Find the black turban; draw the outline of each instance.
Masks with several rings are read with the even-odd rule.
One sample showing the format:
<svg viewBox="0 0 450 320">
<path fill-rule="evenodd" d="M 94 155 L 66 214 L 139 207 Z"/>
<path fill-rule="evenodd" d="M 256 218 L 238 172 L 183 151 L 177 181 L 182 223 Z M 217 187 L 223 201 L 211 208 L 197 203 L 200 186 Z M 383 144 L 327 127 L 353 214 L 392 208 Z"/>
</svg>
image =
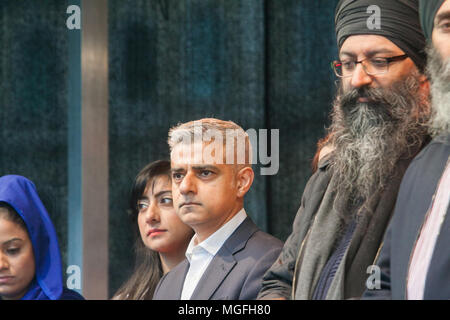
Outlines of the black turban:
<svg viewBox="0 0 450 320">
<path fill-rule="evenodd" d="M 420 19 L 425 36 L 427 39 L 431 39 L 432 33 L 433 31 L 435 15 L 445 1 L 446 0 L 419 0 L 420 6 L 419 12 L 420 14 Z"/>
<path fill-rule="evenodd" d="M 405 52 L 422 72 L 425 65 L 426 58 L 425 49 L 426 41 L 421 28 L 418 10 L 418 0 L 340 0 L 336 8 L 335 16 L 336 36 L 339 50 L 348 37 L 354 35 L 379 35 L 387 38 Z M 374 12 L 367 12 L 368 8 L 373 5 L 380 7 L 380 28 L 377 29 L 367 24 Z"/>
</svg>

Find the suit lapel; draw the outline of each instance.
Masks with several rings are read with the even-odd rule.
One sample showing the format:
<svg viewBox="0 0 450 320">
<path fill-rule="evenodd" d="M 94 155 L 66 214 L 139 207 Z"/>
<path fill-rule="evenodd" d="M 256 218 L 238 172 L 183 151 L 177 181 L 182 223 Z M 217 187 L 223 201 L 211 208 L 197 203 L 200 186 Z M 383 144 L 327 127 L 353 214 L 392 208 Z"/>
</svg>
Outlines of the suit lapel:
<svg viewBox="0 0 450 320">
<path fill-rule="evenodd" d="M 199 282 L 191 297 L 192 300 L 207 300 L 211 298 L 214 293 L 222 284 L 237 262 L 234 257 L 234 254 L 243 249 L 251 235 L 258 230 L 256 226 L 248 216 L 223 245 L 212 260 Z"/>
<path fill-rule="evenodd" d="M 237 263 L 232 254 L 224 245 L 214 257 L 200 280 L 192 295 L 191 300 L 207 300 L 211 298 L 211 297 L 224 280 L 229 273 Z"/>
<path fill-rule="evenodd" d="M 189 269 L 189 263 L 187 259 L 186 259 L 181 262 L 181 263 L 177 268 L 176 270 L 172 270 L 174 271 L 173 278 L 171 278 L 169 282 L 169 286 L 167 289 L 167 295 L 171 297 L 166 299 L 169 299 L 180 300 L 185 278 Z M 174 292 L 177 296 L 173 297 L 171 296 Z"/>
</svg>

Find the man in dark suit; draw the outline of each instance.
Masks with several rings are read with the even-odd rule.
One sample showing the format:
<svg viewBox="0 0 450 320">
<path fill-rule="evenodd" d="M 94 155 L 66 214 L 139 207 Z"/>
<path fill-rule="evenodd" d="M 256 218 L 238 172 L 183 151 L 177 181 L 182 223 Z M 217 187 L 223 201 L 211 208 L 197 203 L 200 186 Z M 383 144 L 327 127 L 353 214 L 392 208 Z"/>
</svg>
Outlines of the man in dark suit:
<svg viewBox="0 0 450 320">
<path fill-rule="evenodd" d="M 254 173 L 251 167 L 251 147 L 249 138 L 242 128 L 232 122 L 215 119 L 204 119 L 186 123 L 171 129 L 169 133 L 169 143 L 171 150 L 172 184 L 173 203 L 181 220 L 196 231 L 186 251 L 186 259 L 161 279 L 155 292 L 153 299 L 157 300 L 220 299 L 243 300 L 255 299 L 261 287 L 262 276 L 273 263 L 279 254 L 283 245 L 281 241 L 259 230 L 247 215 L 244 208 L 244 197 L 252 185 Z"/>
<path fill-rule="evenodd" d="M 420 4 L 421 21 L 425 36 L 432 42 L 427 48 L 428 58 L 427 70 L 431 81 L 432 113 L 430 127 L 433 140 L 412 162 L 403 179 L 396 205 L 395 212 L 385 237 L 384 244 L 377 264 L 380 269 L 380 282 L 378 287 L 365 292 L 364 298 L 375 299 L 406 299 L 410 300 L 435 299 L 450 299 L 450 204 L 450 87 L 450 0 L 422 0 Z"/>
</svg>

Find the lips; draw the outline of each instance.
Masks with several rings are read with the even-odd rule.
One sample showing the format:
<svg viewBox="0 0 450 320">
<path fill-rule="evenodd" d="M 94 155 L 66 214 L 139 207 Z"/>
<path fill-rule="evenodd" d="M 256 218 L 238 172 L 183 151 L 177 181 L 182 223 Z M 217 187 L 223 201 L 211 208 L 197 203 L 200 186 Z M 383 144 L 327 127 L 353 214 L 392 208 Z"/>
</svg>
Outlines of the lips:
<svg viewBox="0 0 450 320">
<path fill-rule="evenodd" d="M 0 276 L 0 285 L 2 284 L 6 284 L 11 282 L 14 278 L 13 276 Z"/>
<path fill-rule="evenodd" d="M 369 102 L 369 98 L 365 97 L 360 97 L 359 99 L 358 97 L 358 102 L 363 103 L 367 103 Z"/>
<path fill-rule="evenodd" d="M 147 234 L 147 237 L 153 237 L 161 234 L 167 231 L 168 230 L 153 228 L 155 229 L 150 229 Z"/>
<path fill-rule="evenodd" d="M 184 206 L 197 205 L 201 205 L 200 203 L 190 202 L 186 202 L 181 204 L 180 203 L 179 208 L 182 208 Z"/>
</svg>

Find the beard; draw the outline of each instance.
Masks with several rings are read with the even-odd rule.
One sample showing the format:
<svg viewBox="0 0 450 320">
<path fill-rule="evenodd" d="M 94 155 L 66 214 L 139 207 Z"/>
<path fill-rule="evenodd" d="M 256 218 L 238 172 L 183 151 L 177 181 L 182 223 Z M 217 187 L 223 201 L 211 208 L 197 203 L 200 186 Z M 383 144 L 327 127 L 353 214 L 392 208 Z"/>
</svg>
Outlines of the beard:
<svg viewBox="0 0 450 320">
<path fill-rule="evenodd" d="M 427 72 L 431 80 L 431 90 L 432 112 L 429 124 L 430 132 L 433 137 L 440 135 L 446 135 L 450 134 L 450 59 L 444 61 L 437 50 L 430 45 L 427 49 L 428 59 L 427 68 Z"/>
<path fill-rule="evenodd" d="M 383 189 L 395 171 L 396 162 L 402 157 L 411 157 L 410 151 L 413 146 L 421 145 L 426 136 L 426 129 L 425 124 L 428 119 L 428 107 L 418 93 L 420 87 L 419 72 L 417 71 L 405 79 L 397 82 L 389 88 L 366 88 L 352 89 L 344 92 L 341 84 L 336 97 L 332 114 L 332 123 L 329 129 L 331 137 L 330 143 L 335 147 L 334 156 L 331 160 L 331 166 L 336 184 L 336 195 L 334 207 L 347 222 L 364 207 L 370 211 L 368 204 L 370 197 Z M 360 102 L 358 98 L 366 98 L 368 102 Z"/>
</svg>

